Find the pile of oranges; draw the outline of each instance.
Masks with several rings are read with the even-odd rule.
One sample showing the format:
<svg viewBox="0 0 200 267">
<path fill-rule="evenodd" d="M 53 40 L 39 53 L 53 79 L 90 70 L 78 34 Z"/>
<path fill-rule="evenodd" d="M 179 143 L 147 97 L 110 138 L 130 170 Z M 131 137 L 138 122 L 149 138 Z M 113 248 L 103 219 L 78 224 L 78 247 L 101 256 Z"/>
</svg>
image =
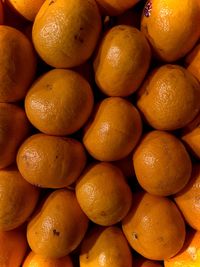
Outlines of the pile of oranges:
<svg viewBox="0 0 200 267">
<path fill-rule="evenodd" d="M 200 0 L 0 0 L 0 267 L 190 267 L 200 267 L 200 62 Z"/>
</svg>

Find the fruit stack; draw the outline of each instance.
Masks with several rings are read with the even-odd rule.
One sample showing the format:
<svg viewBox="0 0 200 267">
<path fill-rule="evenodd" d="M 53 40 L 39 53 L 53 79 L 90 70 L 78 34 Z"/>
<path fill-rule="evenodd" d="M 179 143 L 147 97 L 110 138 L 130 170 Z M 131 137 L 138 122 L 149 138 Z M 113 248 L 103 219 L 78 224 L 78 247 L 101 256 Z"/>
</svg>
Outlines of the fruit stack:
<svg viewBox="0 0 200 267">
<path fill-rule="evenodd" d="M 190 267 L 200 267 L 200 57 L 200 0 L 49 0 L 0 0 L 0 267 Z"/>
</svg>

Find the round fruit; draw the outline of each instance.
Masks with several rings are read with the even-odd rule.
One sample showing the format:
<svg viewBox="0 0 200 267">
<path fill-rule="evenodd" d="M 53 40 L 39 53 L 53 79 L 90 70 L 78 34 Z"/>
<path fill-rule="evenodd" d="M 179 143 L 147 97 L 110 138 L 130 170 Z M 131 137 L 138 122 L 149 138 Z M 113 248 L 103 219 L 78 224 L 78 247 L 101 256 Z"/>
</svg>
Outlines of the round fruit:
<svg viewBox="0 0 200 267">
<path fill-rule="evenodd" d="M 26 235 L 24 231 L 18 228 L 10 231 L 0 231 L 0 266 L 2 267 L 6 267 L 21 266 L 24 257 L 27 250 L 28 246 L 26 239 Z"/>
<path fill-rule="evenodd" d="M 32 184 L 42 187 L 53 188 L 60 188 L 65 187 L 71 184 L 78 178 L 84 167 L 86 163 L 86 155 L 82 144 L 74 139 L 61 137 L 50 136 L 43 134 L 36 134 L 25 140 L 25 142 L 21 146 L 18 151 L 17 158 L 17 164 L 20 172 L 25 179 Z"/>
<path fill-rule="evenodd" d="M 193 47 L 200 36 L 200 27 L 195 26 L 200 24 L 200 9 L 198 6 L 198 0 L 154 0 L 148 0 L 145 5 L 141 21 L 141 29 L 144 33 L 148 39 L 151 44 L 156 55 L 164 61 L 167 62 L 173 62 L 187 54 Z M 184 26 L 182 25 L 184 20 Z"/>
<path fill-rule="evenodd" d="M 25 114 L 24 110 L 14 104 L 0 103 L 0 169 L 7 167 L 9 165 L 15 161 L 16 156 L 18 147 L 19 147 L 22 142 L 26 137 L 28 134 L 30 126 L 27 118 Z"/>
<path fill-rule="evenodd" d="M 190 178 L 192 169 L 192 166 L 190 158 L 183 144 L 173 135 L 163 131 L 153 131 L 144 136 L 141 142 L 134 153 L 133 158 L 133 162 L 136 175 L 138 181 L 143 188 L 148 192 L 155 195 L 166 196 L 174 194 L 181 190 L 186 185 Z"/>
<path fill-rule="evenodd" d="M 23 267 L 73 267 L 72 261 L 70 257 L 68 255 L 64 257 L 58 259 L 54 259 L 48 258 L 38 254 L 36 254 L 32 251 L 31 251 L 26 258 L 22 266 Z"/>
<path fill-rule="evenodd" d="M 76 190 L 76 196 L 80 206 L 90 220 L 100 225 L 107 226 L 115 224 L 125 217 L 128 212 L 131 206 L 132 196 L 130 188 L 126 182 L 125 178 L 119 168 L 109 163 L 98 163 L 94 165 L 85 170 L 85 171 L 82 175 L 77 182 L 75 190 Z"/>
<path fill-rule="evenodd" d="M 156 129 L 161 130 L 174 130 L 183 127 L 193 120 L 198 113 L 200 109 L 200 89 L 198 81 L 187 70 L 180 66 L 176 65 L 171 65 L 167 64 L 169 65 L 164 65 L 157 69 L 152 72 L 148 77 L 141 88 L 138 94 L 138 98 L 137 105 L 140 110 L 149 124 Z"/>
<path fill-rule="evenodd" d="M 97 110 L 86 129 L 83 139 L 83 143 L 90 154 L 95 158 L 101 161 L 113 161 L 121 159 L 128 155 L 131 152 L 138 142 L 142 132 L 142 124 L 139 112 L 131 103 L 124 99 L 117 97 L 110 97 L 105 99 L 97 106 Z"/>
<path fill-rule="evenodd" d="M 91 55 L 96 45 L 101 29 L 101 19 L 97 5 L 95 0 L 56 0 L 46 0 L 40 9 L 35 19 L 33 27 L 33 42 L 37 52 L 46 63 L 57 68 L 67 68 L 77 66 L 85 62 Z"/>
<path fill-rule="evenodd" d="M 79 74 L 71 70 L 57 69 L 53 69 L 42 76 L 34 83 L 25 98 L 25 108 L 27 116 L 33 125 L 42 132 L 52 135 L 68 135 L 73 133 L 81 128 L 88 118 L 92 110 L 93 104 L 93 94 L 89 83 Z"/>
<path fill-rule="evenodd" d="M 74 192 L 66 189 L 56 190 L 50 194 L 43 204 L 41 208 L 32 218 L 28 224 L 27 229 L 27 238 L 30 248 L 37 254 L 43 255 L 44 257 L 53 258 L 59 258 L 65 256 L 78 247 L 86 232 L 88 225 L 88 219 L 81 209 L 76 199 Z"/>
<path fill-rule="evenodd" d="M 200 232 L 189 229 L 187 232 L 186 239 L 183 247 L 179 253 L 175 256 L 165 261 L 164 262 L 164 266 L 167 267 L 199 267 L 200 265 L 200 253 L 199 255 L 200 249 Z"/>
<path fill-rule="evenodd" d="M 118 15 L 129 9 L 139 2 L 141 0 L 122 0 L 124 1 L 118 0 L 96 0 L 102 12 L 107 15 L 114 16 Z"/>
<path fill-rule="evenodd" d="M 165 197 L 155 196 L 148 193 L 138 192 L 133 194 L 133 204 L 131 210 L 122 222 L 122 228 L 125 235 L 128 241 L 132 247 L 136 251 L 143 256 L 149 259 L 156 260 L 162 260 L 167 259 L 173 256 L 179 252 L 183 245 L 185 238 L 185 224 L 180 212 L 174 203 L 169 199 Z"/>
<path fill-rule="evenodd" d="M 193 74 L 199 81 L 200 83 L 200 42 L 187 56 L 185 60 L 186 66 L 187 64 L 187 70 Z"/>
<path fill-rule="evenodd" d="M 25 180 L 23 178 L 19 172 L 15 167 L 10 167 L 0 171 L 0 231 L 6 231 L 14 229 L 22 224 L 26 221 L 33 211 L 37 203 L 39 195 L 39 191 L 37 188 L 30 184 Z"/>
<path fill-rule="evenodd" d="M 95 226 L 91 231 L 87 234 L 82 243 L 81 248 L 79 259 L 80 263 L 80 267 L 111 267 L 109 266 L 116 267 L 132 267 L 132 257 L 130 249 L 121 229 L 115 226 L 109 227 L 105 227 L 107 228 Z"/>
<path fill-rule="evenodd" d="M 28 20 L 33 21 L 34 21 L 35 17 L 37 14 L 42 5 L 45 1 L 46 0 L 33 0 L 35 1 L 29 0 L 8 0 L 8 3 L 21 15 Z"/>
<path fill-rule="evenodd" d="M 31 43 L 25 35 L 16 29 L 5 25 L 0 25 L 0 70 L 1 68 L 0 77 L 0 102 L 14 102 L 20 100 L 24 98 L 29 87 L 34 78 L 36 67 L 36 57 Z"/>
<path fill-rule="evenodd" d="M 175 200 L 185 219 L 189 225 L 195 229 L 200 231 L 200 208 L 199 210 L 200 204 L 200 197 L 199 199 L 200 193 L 200 164 L 197 164 L 193 166 L 192 176 L 188 184 L 176 195 L 175 196 Z"/>
<path fill-rule="evenodd" d="M 144 35 L 137 29 L 133 27 L 123 25 L 119 25 L 114 27 L 106 33 L 98 49 L 96 58 L 94 62 L 95 78 L 96 82 L 99 87 L 106 95 L 113 96 L 126 96 L 131 94 L 137 90 L 141 84 L 149 67 L 150 63 L 151 55 L 151 51 L 148 43 Z"/>
</svg>

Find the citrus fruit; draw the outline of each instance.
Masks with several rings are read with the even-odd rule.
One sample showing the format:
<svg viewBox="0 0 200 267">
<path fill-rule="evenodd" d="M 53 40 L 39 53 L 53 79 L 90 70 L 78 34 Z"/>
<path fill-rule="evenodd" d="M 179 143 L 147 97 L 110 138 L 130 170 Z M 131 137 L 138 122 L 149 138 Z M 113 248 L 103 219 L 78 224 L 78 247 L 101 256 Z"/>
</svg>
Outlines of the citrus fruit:
<svg viewBox="0 0 200 267">
<path fill-rule="evenodd" d="M 88 118 L 92 110 L 93 104 L 93 95 L 92 90 L 88 82 L 80 75 L 74 71 L 61 69 L 54 69 L 42 75 L 39 79 L 37 79 L 28 92 L 25 99 L 25 111 L 31 123 L 42 132 L 51 135 L 68 135 L 75 132 L 81 128 Z"/>
<path fill-rule="evenodd" d="M 122 224 L 122 228 L 125 235 L 129 243 L 133 249 L 143 256 L 148 259 L 155 260 L 162 260 L 167 259 L 173 256 L 179 252 L 182 247 L 185 240 L 185 225 L 184 220 L 179 210 L 172 200 L 165 197 L 155 196 L 145 192 L 141 192 L 137 191 L 139 192 L 133 194 L 133 203 L 132 207 L 127 216 L 123 219 Z"/>
<path fill-rule="evenodd" d="M 78 247 L 86 232 L 88 225 L 88 219 L 81 209 L 76 199 L 74 192 L 67 189 L 60 189 L 52 192 L 47 198 L 29 222 L 27 228 L 27 237 L 28 243 L 33 252 L 49 258 L 60 258 L 65 256 Z"/>
<path fill-rule="evenodd" d="M 95 0 L 68 0 L 67 2 L 64 0 L 46 0 L 38 12 L 33 25 L 33 42 L 36 50 L 43 60 L 50 65 L 57 68 L 68 68 L 80 65 L 86 61 L 92 54 L 96 45 L 101 29 L 101 17 Z"/>
<path fill-rule="evenodd" d="M 17 164 L 20 172 L 25 179 L 32 184 L 42 187 L 53 188 L 60 188 L 65 187 L 71 184 L 78 178 L 84 167 L 86 163 L 86 155 L 83 147 L 81 143 L 74 139 L 70 138 L 58 137 L 54 136 L 50 136 L 43 134 L 35 134 L 28 138 L 21 146 L 18 151 L 17 158 Z"/>
<path fill-rule="evenodd" d="M 77 199 L 82 209 L 90 220 L 100 225 L 107 226 L 112 225 L 120 221 L 128 212 L 131 206 L 132 196 L 131 191 L 120 169 L 110 163 L 101 162 L 93 165 L 85 170 L 81 176 L 77 181 L 75 190 Z"/>
<path fill-rule="evenodd" d="M 138 142 L 142 132 L 142 124 L 139 112 L 131 103 L 124 99 L 119 97 L 110 97 L 105 99 L 96 107 L 96 111 L 91 118 L 91 119 L 86 127 L 83 139 L 83 142 L 88 152 L 95 158 L 101 161 L 115 161 L 123 158 L 131 152 Z"/>
<path fill-rule="evenodd" d="M 150 64 L 151 56 L 151 51 L 148 43 L 145 37 L 142 32 L 135 28 L 130 26 L 123 25 L 119 25 L 110 29 L 106 34 L 101 42 L 99 47 L 97 53 L 94 63 L 95 77 L 96 82 L 99 87 L 106 95 L 113 96 L 126 96 L 131 94 L 137 90 L 141 84 L 146 74 Z"/>
<path fill-rule="evenodd" d="M 156 195 L 165 196 L 174 194 L 183 189 L 189 180 L 191 175 L 192 167 L 190 157 L 185 148 L 183 144 L 176 137 L 169 133 L 162 131 L 151 131 L 145 135 L 135 151 L 134 150 L 133 161 L 134 167 L 137 179 L 141 186 L 148 192 Z"/>
<path fill-rule="evenodd" d="M 184 68 L 180 66 L 167 64 L 160 67 L 154 70 L 147 78 L 138 93 L 137 105 L 140 110 L 148 123 L 154 128 L 160 130 L 173 130 L 184 127 L 193 120 L 198 113 L 200 109 L 200 104 L 199 100 L 200 96 L 200 88 L 197 79 Z"/>
</svg>

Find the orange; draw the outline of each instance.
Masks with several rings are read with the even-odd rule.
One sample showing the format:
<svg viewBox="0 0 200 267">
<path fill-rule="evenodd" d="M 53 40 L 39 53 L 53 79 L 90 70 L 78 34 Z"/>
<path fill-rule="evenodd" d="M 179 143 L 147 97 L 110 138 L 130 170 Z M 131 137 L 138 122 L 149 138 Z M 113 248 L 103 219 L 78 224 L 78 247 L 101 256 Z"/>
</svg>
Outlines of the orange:
<svg viewBox="0 0 200 267">
<path fill-rule="evenodd" d="M 195 77 L 191 74 L 184 68 L 180 66 L 167 64 L 160 67 L 156 69 L 148 76 L 140 90 L 138 94 L 137 106 L 143 114 L 147 122 L 154 128 L 160 130 L 173 130 L 184 127 L 193 120 L 198 113 L 200 109 L 200 104 L 199 100 L 200 96 L 200 89 L 199 84 Z"/>
<path fill-rule="evenodd" d="M 46 63 L 57 68 L 68 68 L 80 65 L 86 61 L 92 54 L 96 45 L 101 29 L 101 17 L 95 0 L 56 0 L 46 0 L 40 9 L 35 19 L 33 27 L 33 42 L 37 52 Z"/>
<path fill-rule="evenodd" d="M 134 153 L 133 158 L 133 162 L 136 175 L 138 181 L 143 188 L 148 192 L 156 195 L 165 196 L 174 194 L 183 189 L 189 180 L 191 175 L 192 167 L 191 161 L 189 156 L 183 144 L 173 135 L 163 131 L 151 131 L 144 137 Z"/>
<path fill-rule="evenodd" d="M 86 148 L 91 155 L 95 158 L 101 161 L 115 161 L 121 159 L 125 157 L 131 152 L 138 142 L 142 132 L 142 124 L 139 112 L 131 103 L 124 99 L 119 97 L 110 97 L 105 99 L 96 107 L 96 111 L 90 121 L 86 128 L 85 133 L 83 138 L 83 142 Z"/>
<path fill-rule="evenodd" d="M 26 235 L 24 231 L 20 228 L 21 229 L 18 228 L 10 231 L 0 231 L 0 266 L 2 267 L 6 267 L 21 266 L 24 257 L 28 246 L 26 239 Z"/>
<path fill-rule="evenodd" d="M 121 229 L 115 226 L 107 227 L 103 227 L 95 226 L 86 236 L 83 241 L 81 245 L 81 249 L 79 259 L 80 263 L 80 267 L 126 267 L 132 267 L 132 257 L 130 249 Z"/>
<path fill-rule="evenodd" d="M 26 221 L 33 211 L 37 203 L 39 195 L 39 190 L 35 187 L 30 184 L 25 180 L 23 178 L 15 167 L 10 167 L 0 171 L 0 231 L 6 231 L 14 229 L 22 224 Z"/>
<path fill-rule="evenodd" d="M 190 132 L 182 136 L 182 139 L 186 144 L 194 155 L 198 158 L 200 158 L 200 125 L 194 129 Z"/>
<path fill-rule="evenodd" d="M 35 17 L 36 16 L 38 12 L 45 0 L 33 0 L 35 1 L 29 0 L 24 0 L 26 1 L 18 0 L 8 0 L 9 4 L 21 15 L 28 20 L 33 21 L 34 21 Z"/>
<path fill-rule="evenodd" d="M 71 70 L 57 69 L 53 69 L 41 76 L 32 86 L 28 92 L 25 99 L 25 111 L 31 123 L 42 132 L 52 135 L 68 135 L 75 132 L 81 128 L 88 118 L 92 110 L 93 104 L 93 94 L 89 83 L 79 74 Z"/>
<path fill-rule="evenodd" d="M 194 49 L 189 53 L 185 59 L 186 67 L 187 65 L 187 70 L 191 72 L 199 81 L 200 83 L 200 43 L 197 45 L 196 45 Z"/>
<path fill-rule="evenodd" d="M 100 8 L 104 14 L 112 16 L 115 16 L 120 14 L 129 9 L 139 2 L 139 0 L 122 0 L 124 1 L 118 0 L 96 0 L 100 7 Z"/>
<path fill-rule="evenodd" d="M 155 0 L 148 0 L 145 5 L 141 21 L 141 29 L 144 33 L 148 39 L 156 55 L 161 59 L 166 62 L 173 62 L 187 54 L 193 47 L 199 38 L 200 36 L 200 27 L 195 27 L 200 24 L 200 6 L 198 6 L 199 0 Z M 184 20 L 184 26 L 182 25 Z"/>
<path fill-rule="evenodd" d="M 36 134 L 25 140 L 25 142 L 21 146 L 18 152 L 17 157 L 17 164 L 20 172 L 25 179 L 32 184 L 42 187 L 54 188 L 58 188 L 65 187 L 71 184 L 78 178 L 84 167 L 86 163 L 86 155 L 82 144 L 74 139 L 70 138 L 65 138 L 50 136 L 43 134 Z"/>
<path fill-rule="evenodd" d="M 96 57 L 94 63 L 95 79 L 98 86 L 106 95 L 113 96 L 126 96 L 131 94 L 137 90 L 141 84 L 146 74 L 150 64 L 151 55 L 151 51 L 148 43 L 145 37 L 142 32 L 135 28 L 130 26 L 123 25 L 119 25 L 110 29 L 105 35 L 98 49 Z"/>
<path fill-rule="evenodd" d="M 3 5 L 1 0 L 0 3 L 0 24 L 3 24 L 4 16 L 3 9 Z"/>
<path fill-rule="evenodd" d="M 0 77 L 0 85 L 1 83 L 0 92 L 0 102 L 12 102 L 17 101 L 24 98 L 29 87 L 34 78 L 36 67 L 36 57 L 31 43 L 26 36 L 16 29 L 8 26 L 0 25 L 0 70 L 1 68 Z"/>
<path fill-rule="evenodd" d="M 200 208 L 199 210 L 200 204 L 200 197 L 199 199 L 200 191 L 200 164 L 197 164 L 193 166 L 193 170 L 191 178 L 188 184 L 176 195 L 175 196 L 175 200 L 185 219 L 190 226 L 197 230 L 200 230 Z"/>
<path fill-rule="evenodd" d="M 72 261 L 69 255 L 66 256 L 58 259 L 53 259 L 45 257 L 41 256 L 43 255 L 36 254 L 32 251 L 31 251 L 26 258 L 22 266 L 23 267 L 73 267 Z"/>
<path fill-rule="evenodd" d="M 199 267 L 200 263 L 200 232 L 189 229 L 187 232 L 186 239 L 183 247 L 179 253 L 175 256 L 170 259 L 169 259 L 164 262 L 164 266 L 167 267 Z"/>
<path fill-rule="evenodd" d="M 133 194 L 133 204 L 131 209 L 127 215 L 122 222 L 122 228 L 125 235 L 129 243 L 132 247 L 136 251 L 143 256 L 148 259 L 155 260 L 162 260 L 167 259 L 173 256 L 179 252 L 183 245 L 185 238 L 185 224 L 180 212 L 177 207 L 172 200 L 165 197 L 155 196 L 145 192 L 138 192 Z"/>
<path fill-rule="evenodd" d="M 27 136 L 30 129 L 30 126 L 27 118 L 23 109 L 14 104 L 0 103 L 0 169 L 7 167 L 9 165 L 15 161 L 17 150 L 22 142 L 26 137 Z"/>
<path fill-rule="evenodd" d="M 115 224 L 120 221 L 125 217 L 129 210 L 131 206 L 132 200 L 132 196 L 131 191 L 120 169 L 110 163 L 103 163 L 98 163 L 88 167 L 77 181 L 75 190 L 77 199 L 82 209 L 90 220 L 100 225 L 107 226 Z"/>
<path fill-rule="evenodd" d="M 52 258 L 59 258 L 65 256 L 78 247 L 86 232 L 88 225 L 88 219 L 81 209 L 76 199 L 74 192 L 66 189 L 60 189 L 52 192 L 45 201 L 41 207 L 32 218 L 28 224 L 27 229 L 27 239 L 30 247 L 32 251 L 45 257 Z"/>
</svg>

